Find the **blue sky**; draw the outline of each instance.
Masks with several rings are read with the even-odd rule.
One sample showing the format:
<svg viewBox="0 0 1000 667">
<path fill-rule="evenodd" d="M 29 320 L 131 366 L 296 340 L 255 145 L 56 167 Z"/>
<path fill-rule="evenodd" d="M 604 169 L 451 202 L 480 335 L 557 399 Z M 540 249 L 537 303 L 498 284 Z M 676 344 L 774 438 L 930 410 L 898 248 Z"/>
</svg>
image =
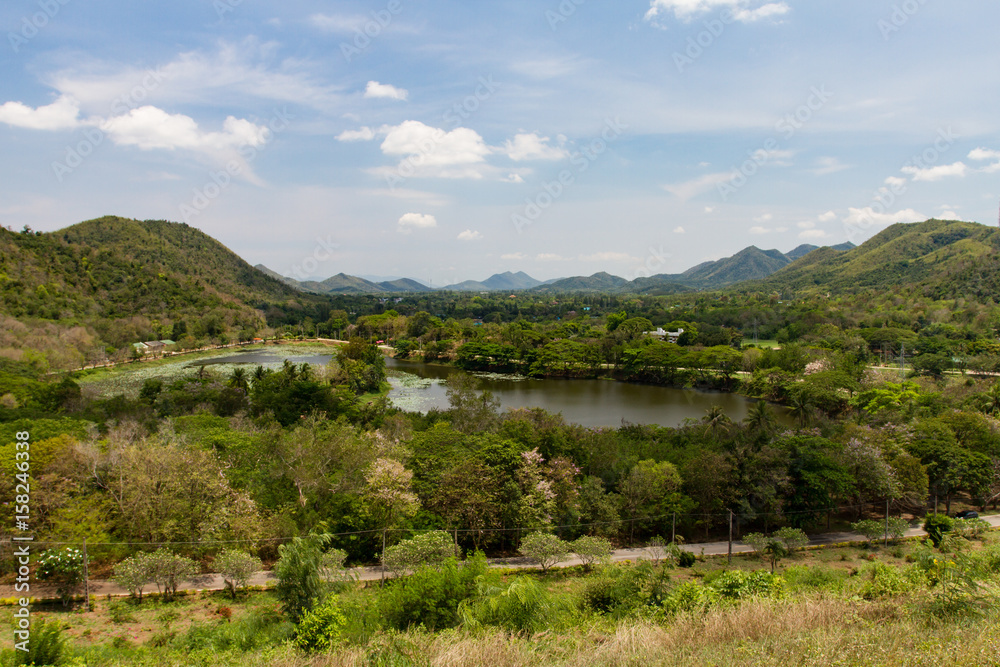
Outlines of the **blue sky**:
<svg viewBox="0 0 1000 667">
<path fill-rule="evenodd" d="M 0 5 L 0 225 L 52 230 L 105 214 L 189 222 L 246 258 L 288 275 L 324 277 L 338 273 L 409 276 L 437 286 L 519 269 L 541 279 L 606 271 L 627 277 L 676 272 L 752 245 L 788 251 L 801 243 L 861 242 L 889 224 L 942 216 L 996 225 L 1000 167 L 1000 52 L 995 34 L 1000 4 L 978 0 L 783 0 L 557 0 L 332 2 L 228 0 L 135 1 L 15 0 Z"/>
</svg>

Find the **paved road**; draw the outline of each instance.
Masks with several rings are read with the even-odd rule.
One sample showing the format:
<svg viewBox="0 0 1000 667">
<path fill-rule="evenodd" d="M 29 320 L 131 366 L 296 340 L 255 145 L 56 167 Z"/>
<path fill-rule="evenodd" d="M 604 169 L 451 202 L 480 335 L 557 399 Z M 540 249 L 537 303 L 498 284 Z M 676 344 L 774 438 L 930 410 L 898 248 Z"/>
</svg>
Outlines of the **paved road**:
<svg viewBox="0 0 1000 667">
<path fill-rule="evenodd" d="M 178 588 L 184 590 L 221 590 L 225 587 L 222 576 L 217 574 L 204 574 L 184 582 Z M 864 536 L 848 532 L 834 532 L 810 536 L 809 546 L 819 546 L 847 542 L 864 541 Z M 681 548 L 696 554 L 723 555 L 728 554 L 728 541 L 687 544 Z M 90 594 L 98 596 L 125 595 L 127 591 L 108 580 L 90 580 Z M 611 561 L 637 560 L 650 559 L 651 555 L 644 548 L 614 550 Z M 491 567 L 517 567 L 532 568 L 539 567 L 524 557 L 490 559 Z M 382 570 L 378 567 L 351 568 L 351 573 L 361 581 L 372 581 L 382 578 Z M 32 595 L 37 598 L 55 597 L 54 588 L 32 582 Z M 251 580 L 251 585 L 264 586 L 274 583 L 275 578 L 270 571 L 258 572 Z M 741 542 L 733 542 L 733 553 L 746 553 L 753 550 Z M 1000 527 L 1000 514 L 981 517 L 996 528 Z M 0 586 L 0 597 L 15 597 L 12 586 Z M 917 526 L 906 531 L 906 537 L 924 536 L 925 532 Z M 573 558 L 558 563 L 558 568 L 583 564 L 579 559 Z M 146 587 L 145 592 L 149 592 L 156 587 Z"/>
</svg>

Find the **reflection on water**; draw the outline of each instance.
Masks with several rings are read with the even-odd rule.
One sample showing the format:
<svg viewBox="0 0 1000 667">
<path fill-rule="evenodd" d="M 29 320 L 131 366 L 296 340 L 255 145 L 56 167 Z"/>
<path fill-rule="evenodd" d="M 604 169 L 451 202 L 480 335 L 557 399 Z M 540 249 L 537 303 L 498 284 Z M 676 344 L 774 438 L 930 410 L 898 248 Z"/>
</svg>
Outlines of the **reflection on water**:
<svg viewBox="0 0 1000 667">
<path fill-rule="evenodd" d="M 605 379 L 531 379 L 485 374 L 479 378 L 483 388 L 492 391 L 499 400 L 503 409 L 514 408 L 539 407 L 553 413 L 561 413 L 567 422 L 593 427 L 619 427 L 622 422 L 679 426 L 687 419 L 701 419 L 713 405 L 719 405 L 734 422 L 744 419 L 753 401 L 740 395 L 628 383 Z M 387 359 L 387 368 L 398 372 L 390 374 L 391 391 L 388 398 L 398 407 L 405 410 L 425 412 L 430 409 L 448 409 L 444 379 L 456 371 L 453 367 Z M 262 350 L 254 350 L 232 355 L 195 361 L 190 366 L 207 366 L 219 364 L 261 365 L 273 367 L 286 359 L 293 363 L 328 364 L 333 355 L 319 354 L 286 357 Z"/>
<path fill-rule="evenodd" d="M 562 413 L 566 421 L 590 427 L 620 426 L 623 422 L 679 426 L 687 419 L 701 419 L 713 405 L 719 405 L 732 420 L 739 421 L 746 417 L 752 401 L 739 395 L 629 383 L 603 379 L 510 379 L 490 375 L 480 378 L 482 387 L 493 392 L 500 401 L 503 408 L 539 407 L 554 413 Z M 447 409 L 448 405 L 443 379 L 456 370 L 450 367 L 388 359 L 388 367 L 434 382 L 414 382 L 391 378 L 393 387 L 389 397 L 400 407 L 407 410 Z"/>
</svg>

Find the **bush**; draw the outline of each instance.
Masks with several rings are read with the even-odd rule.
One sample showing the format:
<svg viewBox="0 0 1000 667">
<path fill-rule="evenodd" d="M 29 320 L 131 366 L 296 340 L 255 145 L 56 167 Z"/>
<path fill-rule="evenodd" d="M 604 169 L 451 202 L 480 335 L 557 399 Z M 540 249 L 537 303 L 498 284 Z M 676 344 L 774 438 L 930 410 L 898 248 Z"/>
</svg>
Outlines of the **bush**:
<svg viewBox="0 0 1000 667">
<path fill-rule="evenodd" d="M 858 593 L 864 600 L 874 600 L 886 597 L 898 595 L 908 592 L 915 587 L 914 577 L 905 577 L 898 568 L 879 562 L 875 562 L 861 570 L 861 585 Z"/>
<path fill-rule="evenodd" d="M 692 567 L 696 562 L 696 556 L 692 552 L 678 548 L 677 551 L 677 563 L 679 567 L 686 568 Z"/>
<path fill-rule="evenodd" d="M 785 596 L 785 583 L 783 577 L 761 570 L 747 572 L 739 570 L 728 570 L 715 577 L 708 586 L 718 592 L 721 598 L 734 601 L 757 597 L 779 599 Z"/>
<path fill-rule="evenodd" d="M 304 537 L 296 537 L 290 543 L 279 546 L 279 559 L 275 565 L 274 572 L 277 579 L 276 593 L 282 604 L 283 609 L 296 623 L 314 604 L 322 602 L 325 592 L 320 576 L 323 549 L 331 539 L 331 535 L 314 533 Z"/>
<path fill-rule="evenodd" d="M 610 559 L 612 552 L 612 545 L 607 539 L 599 537 L 585 536 L 581 536 L 569 545 L 573 553 L 577 555 L 583 563 L 585 569 L 589 571 L 594 563 L 601 563 L 606 562 Z"/>
<path fill-rule="evenodd" d="M 53 622 L 42 619 L 32 623 L 31 636 L 28 646 L 28 651 L 15 651 L 15 664 L 24 665 L 60 665 L 65 648 L 66 641 L 58 624 Z"/>
<path fill-rule="evenodd" d="M 76 588 L 83 581 L 83 553 L 78 549 L 68 547 L 61 549 L 49 549 L 42 553 L 39 558 L 36 574 L 39 580 L 55 582 L 57 586 L 57 591 L 64 603 L 68 601 Z"/>
<path fill-rule="evenodd" d="M 945 533 L 950 532 L 953 526 L 952 519 L 946 515 L 938 514 L 929 514 L 925 519 L 923 527 L 935 548 L 939 547 L 943 538 Z"/>
<path fill-rule="evenodd" d="M 522 540 L 520 550 L 522 554 L 539 563 L 544 574 L 551 567 L 566 558 L 570 552 L 570 545 L 554 535 L 542 533 L 532 533 Z"/>
<path fill-rule="evenodd" d="M 692 581 L 683 583 L 672 591 L 664 600 L 662 606 L 663 611 L 668 614 L 675 614 L 689 612 L 705 613 L 718 604 L 721 598 L 718 592 L 713 588 Z"/>
<path fill-rule="evenodd" d="M 499 627 L 509 632 L 522 632 L 531 633 L 547 627 L 555 607 L 547 591 L 535 581 L 526 577 L 519 577 L 506 586 L 501 586 L 483 579 L 478 582 L 476 598 L 461 603 L 461 621 L 470 628 L 485 626 Z"/>
<path fill-rule="evenodd" d="M 432 531 L 402 542 L 386 549 L 382 559 L 383 564 L 396 576 L 401 576 L 408 571 L 413 571 L 422 566 L 440 567 L 448 558 L 457 558 L 456 547 L 450 534 L 443 531 Z"/>
<path fill-rule="evenodd" d="M 215 568 L 223 577 L 226 586 L 235 600 L 237 590 L 246 588 L 251 577 L 262 568 L 261 560 L 242 551 L 226 549 L 215 560 Z"/>
<path fill-rule="evenodd" d="M 347 624 L 346 618 L 339 608 L 335 600 L 331 599 L 321 605 L 315 607 L 303 615 L 296 628 L 295 637 L 295 644 L 300 648 L 309 652 L 316 652 L 325 651 L 336 645 L 343 629 Z"/>
<path fill-rule="evenodd" d="M 140 564 L 147 569 L 148 574 L 152 581 L 156 583 L 158 590 L 163 593 L 165 599 L 172 599 L 175 595 L 180 582 L 197 574 L 200 570 L 199 566 L 192 560 L 169 551 L 165 547 L 154 552 L 138 555 Z"/>
<path fill-rule="evenodd" d="M 329 593 L 341 593 L 345 591 L 351 581 L 356 579 L 344 565 L 348 555 L 346 551 L 339 549 L 330 549 L 321 555 L 319 575 L 326 585 Z"/>
<path fill-rule="evenodd" d="M 115 565 L 113 569 L 112 580 L 121 587 L 129 591 L 130 595 L 141 601 L 143 589 L 145 585 L 152 583 L 153 579 L 147 563 L 141 556 L 129 557 Z"/>
<path fill-rule="evenodd" d="M 783 527 L 773 533 L 772 537 L 780 541 L 790 551 L 795 551 L 807 545 L 809 541 L 808 537 L 802 529 L 787 527 Z"/>
<path fill-rule="evenodd" d="M 869 519 L 865 519 L 851 524 L 851 529 L 855 532 L 862 535 L 867 541 L 870 547 L 876 540 L 882 539 L 885 534 L 884 523 L 881 521 Z"/>
<path fill-rule="evenodd" d="M 409 577 L 392 580 L 379 596 L 378 601 L 379 612 L 388 626 L 400 630 L 422 625 L 430 631 L 451 627 L 458 623 L 458 610 L 460 603 L 475 594 L 478 577 L 486 577 L 488 570 L 485 555 L 478 552 L 461 567 L 455 558 L 449 559 L 438 569 L 428 567 L 422 568 Z"/>
<path fill-rule="evenodd" d="M 975 518 L 970 519 L 952 519 L 952 532 L 966 538 L 979 538 L 985 533 L 992 529 L 991 525 L 983 519 Z"/>
<path fill-rule="evenodd" d="M 606 569 L 602 576 L 587 580 L 582 595 L 583 604 L 586 608 L 599 612 L 609 613 L 625 607 L 633 606 L 638 603 L 644 582 L 644 572 L 638 568 L 617 566 Z"/>
</svg>

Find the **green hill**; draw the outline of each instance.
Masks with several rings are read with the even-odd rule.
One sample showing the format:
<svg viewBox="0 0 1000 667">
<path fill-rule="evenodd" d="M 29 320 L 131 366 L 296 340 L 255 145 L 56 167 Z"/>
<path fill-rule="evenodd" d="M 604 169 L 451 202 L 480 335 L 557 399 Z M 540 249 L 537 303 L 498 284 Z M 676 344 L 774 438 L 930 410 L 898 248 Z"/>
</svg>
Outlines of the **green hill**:
<svg viewBox="0 0 1000 667">
<path fill-rule="evenodd" d="M 849 292 L 861 289 L 887 289 L 903 285 L 930 298 L 996 298 L 1000 291 L 998 252 L 1000 248 L 1000 230 L 975 223 L 935 220 L 920 223 L 897 224 L 887 228 L 860 246 L 842 253 L 825 247 L 810 253 L 760 282 L 759 286 L 766 289 L 802 291 Z"/>
<path fill-rule="evenodd" d="M 0 339 L 0 348 L 12 350 L 5 355 L 18 359 L 21 347 L 48 350 L 54 366 L 64 366 L 67 358 L 81 361 L 103 353 L 105 347 L 123 348 L 134 341 L 178 337 L 188 334 L 200 338 L 230 338 L 265 328 L 265 315 L 280 324 L 288 312 L 300 314 L 317 305 L 319 297 L 304 294 L 253 267 L 210 236 L 185 224 L 162 221 L 138 221 L 109 216 L 80 223 L 52 233 L 0 231 L 0 314 L 14 320 Z"/>
</svg>

